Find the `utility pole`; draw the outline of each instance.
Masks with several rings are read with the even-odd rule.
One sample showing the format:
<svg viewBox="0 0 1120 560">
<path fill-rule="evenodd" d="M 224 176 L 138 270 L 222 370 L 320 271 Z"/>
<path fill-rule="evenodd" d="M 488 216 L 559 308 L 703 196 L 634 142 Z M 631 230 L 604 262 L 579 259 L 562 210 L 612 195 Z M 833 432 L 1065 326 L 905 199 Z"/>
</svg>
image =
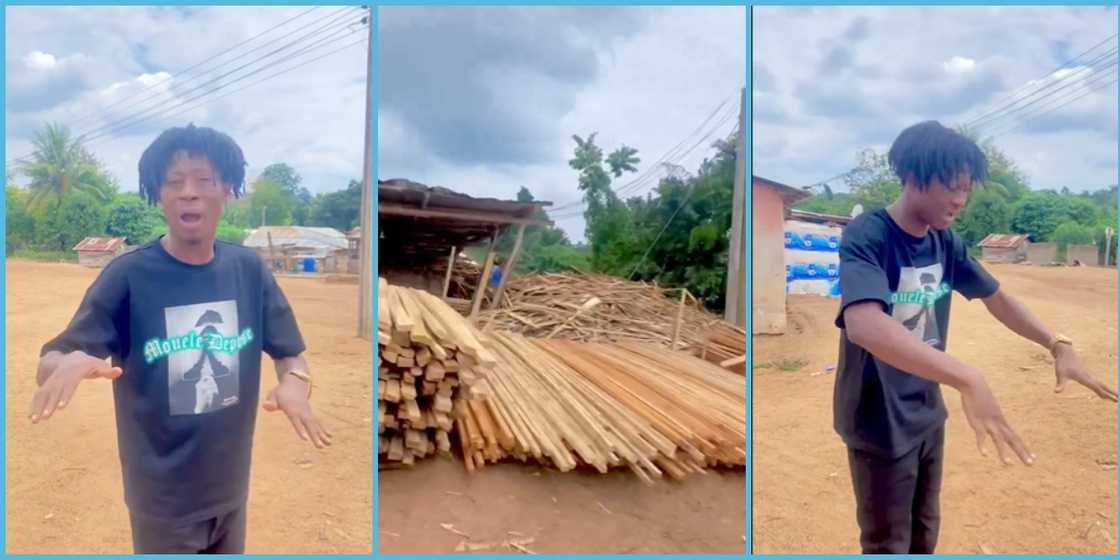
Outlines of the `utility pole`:
<svg viewBox="0 0 1120 560">
<path fill-rule="evenodd" d="M 261 227 L 264 227 L 266 224 L 266 213 L 267 207 L 262 207 L 261 211 L 262 209 Z"/>
<path fill-rule="evenodd" d="M 371 252 L 372 234 L 372 165 L 371 144 L 372 110 L 371 103 L 372 85 L 372 5 L 365 7 L 367 11 L 365 20 L 369 28 L 367 32 L 367 67 L 364 155 L 364 164 L 360 221 L 359 314 L 358 337 L 371 339 L 372 309 Z"/>
<path fill-rule="evenodd" d="M 745 87 L 741 91 L 738 135 L 736 139 L 736 157 L 733 189 L 732 223 L 730 242 L 728 270 L 725 293 L 725 308 L 724 317 L 726 321 L 741 327 L 745 325 L 745 300 L 746 296 L 745 277 L 745 248 L 746 242 L 745 219 L 745 134 L 744 118 L 745 114 Z"/>
</svg>

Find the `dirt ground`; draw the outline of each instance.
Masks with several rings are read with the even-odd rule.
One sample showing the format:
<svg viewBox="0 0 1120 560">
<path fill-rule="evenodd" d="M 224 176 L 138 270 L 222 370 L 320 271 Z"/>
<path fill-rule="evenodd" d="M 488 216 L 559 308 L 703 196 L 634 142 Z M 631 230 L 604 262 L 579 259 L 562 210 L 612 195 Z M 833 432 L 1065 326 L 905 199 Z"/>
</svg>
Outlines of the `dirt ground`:
<svg viewBox="0 0 1120 560">
<path fill-rule="evenodd" d="M 6 505 L 7 553 L 132 553 L 121 479 L 110 383 L 84 382 L 71 405 L 47 422 L 33 425 L 27 420 L 39 348 L 66 325 L 98 271 L 73 265 L 10 260 L 6 261 Z M 284 416 L 260 412 L 255 438 L 249 509 L 247 550 L 252 553 L 370 553 L 372 540 L 371 497 L 371 342 L 355 337 L 358 293 L 356 284 L 329 284 L 319 280 L 281 278 L 280 283 L 293 306 L 308 348 L 308 360 L 319 383 L 312 401 L 320 418 L 335 435 L 333 447 L 321 452 L 300 440 Z M 265 355 L 262 365 L 262 395 L 276 384 L 271 363 Z"/>
<path fill-rule="evenodd" d="M 997 459 L 980 457 L 955 390 L 944 390 L 949 412 L 942 500 L 943 520 L 938 553 L 1024 553 L 1115 554 L 1117 547 L 1117 407 L 1078 386 L 1054 395 L 1054 372 L 1049 353 L 1011 333 L 988 314 L 982 303 L 955 296 L 947 351 L 964 361 L 983 370 L 1012 426 L 1040 458 L 1034 466 L 1000 466 Z M 791 332 L 783 336 L 754 336 L 753 421 L 753 541 L 755 553 L 858 553 L 858 530 L 845 449 L 832 427 L 833 374 L 812 375 L 836 364 L 839 331 L 832 326 L 839 300 L 803 296 L 790 299 Z M 989 267 L 1007 291 L 1020 299 L 1050 327 L 1073 338 L 1084 363 L 1094 374 L 1117 384 L 1117 271 L 1098 268 L 1051 268 L 1005 265 Z M 757 368 L 759 364 L 801 360 L 806 364 L 796 371 Z"/>
<path fill-rule="evenodd" d="M 517 463 L 492 464 L 470 475 L 458 459 L 434 459 L 419 462 L 414 468 L 379 472 L 379 552 L 384 553 L 453 553 L 461 542 L 498 545 L 481 553 L 511 552 L 501 546 L 502 541 L 532 539 L 525 547 L 534 552 L 562 554 L 591 553 L 637 554 L 642 553 L 711 553 L 744 554 L 745 511 L 745 479 L 743 471 L 714 471 L 678 482 L 666 481 L 647 486 L 628 472 L 566 472 Z"/>
</svg>

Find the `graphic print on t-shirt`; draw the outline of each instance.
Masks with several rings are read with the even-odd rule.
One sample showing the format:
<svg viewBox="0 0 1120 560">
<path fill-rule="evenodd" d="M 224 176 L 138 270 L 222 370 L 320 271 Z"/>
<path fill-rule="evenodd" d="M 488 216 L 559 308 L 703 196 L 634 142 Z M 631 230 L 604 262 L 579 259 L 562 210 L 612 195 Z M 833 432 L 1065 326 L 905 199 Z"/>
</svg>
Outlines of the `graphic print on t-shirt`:
<svg viewBox="0 0 1120 560">
<path fill-rule="evenodd" d="M 892 316 L 925 343 L 932 346 L 938 345 L 941 341 L 935 309 L 936 302 L 952 291 L 947 283 L 942 283 L 943 269 L 940 262 L 924 267 L 901 267 L 899 275 L 898 289 L 891 297 L 893 308 Z"/>
<path fill-rule="evenodd" d="M 166 333 L 173 346 L 171 352 L 167 354 L 170 401 L 170 414 L 178 415 L 207 413 L 237 404 L 239 400 L 239 350 L 251 335 L 238 336 L 238 318 L 236 300 L 222 301 L 165 308 Z M 178 350 L 174 348 L 174 341 L 179 341 Z"/>
</svg>

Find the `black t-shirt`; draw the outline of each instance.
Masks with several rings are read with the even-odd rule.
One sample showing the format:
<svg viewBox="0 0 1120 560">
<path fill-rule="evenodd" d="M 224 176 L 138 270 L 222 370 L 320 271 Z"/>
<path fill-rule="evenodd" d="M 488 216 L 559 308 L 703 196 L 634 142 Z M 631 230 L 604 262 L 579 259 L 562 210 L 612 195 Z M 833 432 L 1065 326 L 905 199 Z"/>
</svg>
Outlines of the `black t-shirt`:
<svg viewBox="0 0 1120 560">
<path fill-rule="evenodd" d="M 125 373 L 112 383 L 126 503 L 133 512 L 152 517 L 187 522 L 209 518 L 233 510 L 247 499 L 252 439 L 258 402 L 262 350 L 274 358 L 295 357 L 305 349 L 292 309 L 263 261 L 250 249 L 217 241 L 213 260 L 204 265 L 191 265 L 173 258 L 156 240 L 110 262 L 89 289 L 67 329 L 44 346 L 41 352 L 79 350 L 101 358 L 109 357 Z"/>
<path fill-rule="evenodd" d="M 878 210 L 857 217 L 844 230 L 841 242 L 839 272 L 842 303 L 835 323 L 841 330 L 838 365 L 834 391 L 834 427 L 849 447 L 893 458 L 904 455 L 924 436 L 941 425 L 947 416 L 939 384 L 894 368 L 848 340 L 844 326 L 843 310 L 850 304 L 866 301 L 878 301 L 885 311 L 928 345 L 945 351 L 953 289 L 970 299 L 988 297 L 998 290 L 999 284 L 977 261 L 969 256 L 961 239 L 949 230 L 931 230 L 923 237 L 912 236 L 895 223 L 886 210 Z"/>
</svg>

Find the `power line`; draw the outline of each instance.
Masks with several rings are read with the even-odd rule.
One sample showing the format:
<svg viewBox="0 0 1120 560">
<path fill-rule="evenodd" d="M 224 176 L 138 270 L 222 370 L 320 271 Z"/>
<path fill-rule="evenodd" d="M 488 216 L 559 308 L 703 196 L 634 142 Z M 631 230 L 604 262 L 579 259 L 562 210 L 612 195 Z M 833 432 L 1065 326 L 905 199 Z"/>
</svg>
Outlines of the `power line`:
<svg viewBox="0 0 1120 560">
<path fill-rule="evenodd" d="M 725 99 L 691 132 L 679 142 L 664 154 L 640 175 L 618 189 L 620 192 L 645 179 L 660 169 L 660 164 L 666 161 L 687 142 L 689 138 L 700 132 L 719 112 L 734 96 Z M 577 202 L 562 204 L 551 208 L 550 211 L 556 211 L 581 205 L 583 203 L 577 200 Z"/>
<path fill-rule="evenodd" d="M 82 139 L 87 144 L 95 140 L 118 132 L 154 118 L 165 116 L 170 116 L 169 112 L 186 106 L 193 102 L 211 95 L 216 92 L 240 82 L 278 65 L 289 62 L 293 59 L 328 45 L 340 42 L 343 39 L 357 32 L 357 30 L 351 30 L 338 37 L 328 37 L 298 51 L 289 58 L 274 61 L 222 85 L 174 105 L 162 109 L 158 112 L 135 116 L 124 120 L 112 128 Z M 286 72 L 282 71 L 245 87 L 249 87 Z M 190 107 L 176 114 L 196 108 L 212 100 L 211 99 Z"/>
<path fill-rule="evenodd" d="M 101 109 L 91 111 L 71 122 L 73 126 L 90 118 L 97 115 L 102 111 L 106 111 L 121 104 L 139 95 L 173 79 L 178 79 L 189 74 L 193 70 L 232 51 L 269 33 L 307 14 L 319 9 L 318 5 L 302 12 L 262 32 L 223 50 L 187 68 L 172 74 L 168 77 L 148 85 L 140 90 Z"/>
<path fill-rule="evenodd" d="M 714 126 L 688 149 L 676 156 L 677 162 L 670 162 L 662 160 L 658 162 L 658 166 L 647 171 L 647 180 L 640 182 L 633 182 L 627 185 L 629 191 L 624 187 L 614 191 L 615 196 L 621 198 L 622 193 L 631 196 L 639 193 L 635 189 L 649 183 L 649 178 L 658 179 L 652 185 L 658 185 L 663 176 L 654 177 L 653 173 L 658 171 L 665 174 L 665 166 L 676 164 L 722 129 L 737 113 L 736 107 L 731 107 L 715 126 Z M 570 208 L 560 213 L 549 212 L 550 218 L 555 219 L 561 219 L 580 215 L 584 212 L 585 208 L 571 209 L 574 205 L 582 205 L 583 201 L 561 205 L 556 208 Z M 705 122 L 712 120 L 708 118 Z"/>
<path fill-rule="evenodd" d="M 320 23 L 330 21 L 314 31 L 318 31 L 330 26 L 337 21 L 348 12 L 352 12 L 355 7 L 348 7 L 336 11 L 287 33 L 246 51 L 233 58 L 222 63 L 213 68 L 206 70 L 210 72 L 216 72 L 232 63 L 295 34 L 300 31 Z M 164 81 L 172 81 L 166 93 L 175 93 L 181 95 L 190 92 L 176 91 L 176 89 L 184 87 L 201 76 L 179 80 L 183 76 L 173 76 Z M 136 102 L 135 106 L 160 97 L 166 92 L 156 91 L 141 100 Z M 154 107 L 166 102 L 164 99 L 155 103 Z M 205 82 L 199 88 L 206 85 L 210 82 Z M 255 63 L 258 59 L 248 64 Z M 231 73 L 239 70 L 235 69 Z"/>
<path fill-rule="evenodd" d="M 356 22 L 347 22 L 339 18 L 345 11 L 355 9 L 352 7 L 320 20 L 331 19 L 331 21 L 269 53 L 188 90 L 182 94 L 193 92 L 298 45 L 312 37 L 312 41 L 293 53 L 278 57 L 263 66 L 202 93 L 177 103 L 174 98 L 150 106 L 137 113 L 92 129 L 78 136 L 79 141 L 87 143 L 141 123 L 214 93 L 260 73 L 279 64 L 288 62 L 311 51 L 336 41 L 354 33 L 352 27 Z M 362 30 L 368 23 L 368 17 L 363 17 L 360 21 Z M 326 32 L 324 36 L 316 40 L 312 36 L 318 32 Z M 22 159 L 32 156 L 33 152 L 16 159 Z M 350 30 L 345 34 L 338 36 L 339 31 Z"/>
<path fill-rule="evenodd" d="M 341 22 L 334 21 L 303 36 L 254 60 L 206 81 L 179 94 L 183 96 L 204 88 L 270 57 L 293 47 L 318 32 L 325 31 L 332 25 L 338 27 L 330 31 L 332 34 L 345 28 L 337 25 Z M 174 99 L 161 102 L 141 110 L 136 114 L 102 126 L 86 132 L 78 137 L 81 141 L 98 135 L 101 131 L 112 128 L 121 123 L 140 118 L 141 116 L 154 110 L 159 110 L 161 105 L 165 105 L 175 100 Z M 229 85 L 228 83 L 210 91 L 215 91 Z M 281 61 L 285 60 L 281 57 Z"/>
<path fill-rule="evenodd" d="M 1119 35 L 1115 33 L 1070 59 L 1064 62 L 1056 68 L 1037 79 L 1028 82 L 1011 92 L 998 102 L 992 103 L 995 105 L 1001 103 L 1009 97 L 1013 97 L 1017 93 L 1022 90 L 1030 87 L 1034 83 L 1045 79 L 1077 62 L 1081 58 L 1117 37 Z M 991 113 L 991 110 L 970 121 L 975 123 Z"/>
<path fill-rule="evenodd" d="M 1071 98 L 1067 95 L 1062 97 L 1063 102 L 1055 106 L 1043 107 L 1042 110 L 1036 111 L 1020 120 L 1001 130 L 991 133 L 992 138 L 1003 136 L 1022 127 L 1030 121 L 1042 116 L 1054 113 L 1063 108 L 1095 92 L 1117 83 L 1116 71 L 1114 67 L 1113 71 L 1100 74 L 1096 77 L 1100 78 L 1095 83 L 1085 82 L 1085 85 L 1091 85 L 1094 87 L 1088 87 L 1082 90 L 1071 92 L 1080 94 Z M 1111 75 L 1112 79 L 1106 82 L 1104 78 L 1109 77 Z"/>
<path fill-rule="evenodd" d="M 207 99 L 202 102 L 167 115 L 163 115 L 164 118 L 168 118 L 182 114 L 230 96 L 292 71 L 342 51 L 354 46 L 364 43 L 368 39 L 360 39 L 355 41 L 321 55 L 305 61 L 276 73 L 271 74 L 259 80 L 253 82 L 235 90 L 231 91 L 210 99 Z"/>
<path fill-rule="evenodd" d="M 1015 108 L 1021 103 L 1033 98 L 1037 98 L 1026 105 L 1027 107 L 1046 97 L 1036 97 L 1043 93 L 1053 94 L 1066 88 L 1071 84 L 1077 83 L 1074 79 L 1086 71 L 1090 72 L 1110 66 L 1116 66 L 1116 59 L 1117 47 L 1109 51 L 1101 55 L 1085 64 L 1080 66 L 1063 76 L 1044 84 L 1034 91 L 994 111 L 989 112 L 987 116 L 970 121 L 966 126 L 974 128 L 980 128 L 987 126 L 1003 117 L 1009 112 L 1013 112 L 1021 107 Z"/>
<path fill-rule="evenodd" d="M 627 277 L 628 281 L 633 276 L 660 239 L 681 209 L 686 206 L 696 188 L 696 184 L 694 183 L 689 187 L 689 191 L 681 202 L 670 216 L 651 244 L 647 248 L 640 259 L 636 263 Z"/>
</svg>

